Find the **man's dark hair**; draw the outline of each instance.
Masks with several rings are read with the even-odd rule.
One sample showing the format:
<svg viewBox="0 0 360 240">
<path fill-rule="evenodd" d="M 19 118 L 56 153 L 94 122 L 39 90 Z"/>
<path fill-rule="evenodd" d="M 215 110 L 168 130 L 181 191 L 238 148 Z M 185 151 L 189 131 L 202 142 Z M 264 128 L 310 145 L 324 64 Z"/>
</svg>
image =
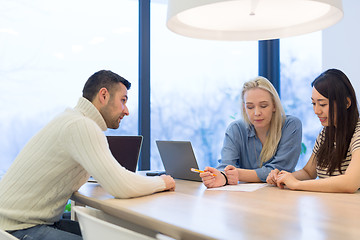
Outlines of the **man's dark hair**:
<svg viewBox="0 0 360 240">
<path fill-rule="evenodd" d="M 106 88 L 111 93 L 113 89 L 115 84 L 120 83 L 124 84 L 128 91 L 130 89 L 131 85 L 129 81 L 115 73 L 109 70 L 100 70 L 92 75 L 87 81 L 84 86 L 83 91 L 83 97 L 89 100 L 90 101 L 92 101 L 101 88 Z"/>
</svg>

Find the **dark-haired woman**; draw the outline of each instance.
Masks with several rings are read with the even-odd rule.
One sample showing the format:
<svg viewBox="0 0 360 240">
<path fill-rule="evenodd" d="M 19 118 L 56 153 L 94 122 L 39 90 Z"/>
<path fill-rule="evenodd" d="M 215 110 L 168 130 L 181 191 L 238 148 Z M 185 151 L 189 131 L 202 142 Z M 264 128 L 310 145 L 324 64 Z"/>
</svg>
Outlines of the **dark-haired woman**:
<svg viewBox="0 0 360 240">
<path fill-rule="evenodd" d="M 284 171 L 274 170 L 267 176 L 267 183 L 276 185 L 281 188 L 287 187 L 292 190 L 299 190 L 325 192 L 337 192 L 354 193 L 360 188 L 360 123 L 356 97 L 355 92 L 348 78 L 342 71 L 335 69 L 329 69 L 316 78 L 311 85 L 313 87 L 311 100 L 313 105 L 314 112 L 318 117 L 323 127 L 322 131 L 317 138 L 312 154 L 308 162 L 304 168 L 298 171 L 291 173 Z"/>
</svg>

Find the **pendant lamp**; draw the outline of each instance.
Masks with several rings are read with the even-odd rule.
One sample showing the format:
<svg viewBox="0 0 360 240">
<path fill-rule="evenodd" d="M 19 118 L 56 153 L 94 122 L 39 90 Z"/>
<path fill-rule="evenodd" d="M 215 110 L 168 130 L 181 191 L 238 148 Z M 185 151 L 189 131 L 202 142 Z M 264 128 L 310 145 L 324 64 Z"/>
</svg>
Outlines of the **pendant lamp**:
<svg viewBox="0 0 360 240">
<path fill-rule="evenodd" d="M 214 40 L 224 40 L 237 41 L 264 40 L 275 39 L 299 35 L 321 30 L 337 23 L 343 17 L 342 0 L 168 0 L 168 5 L 167 26 L 171 31 L 189 37 Z"/>
</svg>

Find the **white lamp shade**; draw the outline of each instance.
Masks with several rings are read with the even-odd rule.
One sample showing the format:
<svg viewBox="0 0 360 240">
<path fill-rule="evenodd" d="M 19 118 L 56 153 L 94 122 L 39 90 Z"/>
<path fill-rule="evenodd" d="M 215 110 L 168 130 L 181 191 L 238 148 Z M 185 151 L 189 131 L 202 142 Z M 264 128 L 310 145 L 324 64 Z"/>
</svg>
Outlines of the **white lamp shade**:
<svg viewBox="0 0 360 240">
<path fill-rule="evenodd" d="M 168 6 L 167 27 L 174 32 L 186 36 L 196 38 L 216 40 L 242 40 L 246 41 L 253 40 L 262 40 L 282 38 L 304 34 L 324 29 L 338 22 L 343 17 L 342 0 L 168 0 Z"/>
</svg>

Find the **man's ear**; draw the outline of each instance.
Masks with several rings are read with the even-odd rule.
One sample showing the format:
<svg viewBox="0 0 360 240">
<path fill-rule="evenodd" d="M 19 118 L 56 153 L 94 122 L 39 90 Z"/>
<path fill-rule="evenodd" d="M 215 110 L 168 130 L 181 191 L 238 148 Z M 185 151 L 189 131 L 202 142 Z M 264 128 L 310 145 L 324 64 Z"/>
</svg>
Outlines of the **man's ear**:
<svg viewBox="0 0 360 240">
<path fill-rule="evenodd" d="M 107 104 L 108 101 L 110 97 L 110 95 L 107 89 L 105 88 L 101 88 L 98 93 L 98 98 L 99 102 L 103 105 Z"/>
</svg>

